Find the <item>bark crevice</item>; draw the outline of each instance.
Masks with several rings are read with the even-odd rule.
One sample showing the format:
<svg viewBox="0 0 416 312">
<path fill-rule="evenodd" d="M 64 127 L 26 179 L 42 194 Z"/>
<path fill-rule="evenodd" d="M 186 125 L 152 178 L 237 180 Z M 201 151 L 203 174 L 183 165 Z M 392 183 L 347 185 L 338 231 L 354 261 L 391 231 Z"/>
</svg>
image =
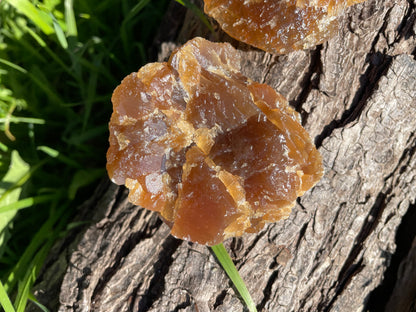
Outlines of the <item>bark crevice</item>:
<svg viewBox="0 0 416 312">
<path fill-rule="evenodd" d="M 161 295 L 165 289 L 165 282 L 164 277 L 168 274 L 170 265 L 171 265 L 174 259 L 173 256 L 174 252 L 178 249 L 182 242 L 179 240 L 169 235 L 162 244 L 162 246 L 156 260 L 153 265 L 153 272 L 158 273 L 153 276 L 145 293 L 142 299 L 138 302 L 139 311 L 145 312 L 149 310 L 152 306 L 161 296 Z"/>
</svg>

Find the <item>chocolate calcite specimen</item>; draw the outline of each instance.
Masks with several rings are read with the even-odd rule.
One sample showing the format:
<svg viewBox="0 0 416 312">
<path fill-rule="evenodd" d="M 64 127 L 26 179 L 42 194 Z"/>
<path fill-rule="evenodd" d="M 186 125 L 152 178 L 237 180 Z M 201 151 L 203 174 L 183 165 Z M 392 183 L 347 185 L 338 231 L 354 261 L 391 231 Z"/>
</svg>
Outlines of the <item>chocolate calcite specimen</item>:
<svg viewBox="0 0 416 312">
<path fill-rule="evenodd" d="M 157 212 L 171 228 L 171 233 L 178 238 L 209 245 L 218 244 L 228 237 L 239 236 L 246 232 L 257 232 L 268 222 L 273 222 L 288 217 L 297 197 L 313 186 L 321 178 L 323 171 L 321 157 L 307 133 L 301 126 L 298 114 L 291 108 L 283 97 L 267 85 L 254 82 L 241 74 L 239 53 L 227 43 L 214 43 L 196 37 L 174 52 L 167 63 L 151 63 L 125 78 L 115 90 L 112 99 L 114 111 L 110 121 L 110 145 L 107 155 L 107 168 L 111 181 L 129 187 L 129 200 L 135 204 Z"/>
<path fill-rule="evenodd" d="M 204 0 L 205 4 L 204 9 L 206 13 L 214 18 L 219 23 L 223 30 L 236 39 L 259 48 L 268 52 L 281 54 L 301 49 L 307 49 L 324 42 L 334 35 L 338 28 L 337 17 L 347 7 L 365 0 Z"/>
</svg>

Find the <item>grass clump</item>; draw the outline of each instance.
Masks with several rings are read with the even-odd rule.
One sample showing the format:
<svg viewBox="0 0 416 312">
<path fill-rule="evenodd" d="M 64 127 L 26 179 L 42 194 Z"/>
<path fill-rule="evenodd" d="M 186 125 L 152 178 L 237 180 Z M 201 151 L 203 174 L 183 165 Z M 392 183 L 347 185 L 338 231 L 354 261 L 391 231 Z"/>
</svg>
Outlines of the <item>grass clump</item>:
<svg viewBox="0 0 416 312">
<path fill-rule="evenodd" d="M 93 184 L 105 174 L 105 153 L 108 145 L 107 123 L 111 113 L 111 92 L 123 77 L 149 61 L 147 52 L 167 6 L 168 0 L 105 1 L 49 0 L 40 1 L 18 0 L 2 0 L 0 4 L 0 302 L 5 311 L 24 311 L 28 300 L 36 301 L 30 291 L 53 241 L 65 232 L 78 204 L 88 198 L 93 189 Z M 40 309 L 46 309 L 39 304 Z"/>
</svg>

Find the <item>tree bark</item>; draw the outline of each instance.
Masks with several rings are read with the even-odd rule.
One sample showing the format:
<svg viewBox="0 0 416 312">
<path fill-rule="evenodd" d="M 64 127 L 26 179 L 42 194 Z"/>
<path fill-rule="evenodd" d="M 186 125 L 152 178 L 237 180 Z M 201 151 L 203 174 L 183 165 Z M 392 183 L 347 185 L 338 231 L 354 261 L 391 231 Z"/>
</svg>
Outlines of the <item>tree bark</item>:
<svg viewBox="0 0 416 312">
<path fill-rule="evenodd" d="M 347 10 L 341 21 L 339 35 L 312 50 L 295 52 L 282 56 L 272 55 L 238 43 L 222 33 L 210 34 L 191 12 L 187 12 L 183 25 L 167 18 L 169 32 L 160 37 L 160 60 L 165 59 L 175 47 L 196 35 L 211 39 L 231 41 L 240 51 L 243 60 L 241 69 L 251 79 L 268 84 L 284 95 L 303 118 L 304 125 L 314 138 L 324 160 L 325 174 L 321 181 L 300 199 L 288 219 L 269 225 L 259 233 L 228 240 L 225 244 L 260 311 L 364 311 L 374 288 L 381 285 L 384 273 L 396 250 L 395 235 L 409 207 L 415 210 L 416 182 L 416 38 L 416 3 L 409 0 L 369 0 Z M 114 185 L 106 180 L 101 183 L 91 200 L 80 207 L 78 219 L 92 221 L 87 225 L 78 229 L 55 246 L 36 287 L 36 297 L 53 311 L 245 311 L 245 307 L 208 247 L 177 240 L 169 235 L 169 228 L 153 213 L 128 203 L 125 189 Z M 401 273 L 413 274 L 413 280 L 407 276 L 408 283 L 416 281 L 415 267 L 402 265 Z M 183 9 L 173 5 L 169 16 L 182 16 Z M 388 305 L 391 312 L 394 303 L 401 301 L 393 296 Z M 414 247 L 406 263 L 414 263 Z M 400 284 L 398 280 L 394 296 L 400 296 Z"/>
</svg>

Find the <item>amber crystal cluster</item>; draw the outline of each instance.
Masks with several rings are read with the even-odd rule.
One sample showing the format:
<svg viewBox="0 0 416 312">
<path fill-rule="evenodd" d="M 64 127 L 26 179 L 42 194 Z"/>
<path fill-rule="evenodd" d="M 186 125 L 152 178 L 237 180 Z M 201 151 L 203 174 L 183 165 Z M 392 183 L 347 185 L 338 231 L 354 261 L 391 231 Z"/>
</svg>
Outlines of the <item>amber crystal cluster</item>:
<svg viewBox="0 0 416 312">
<path fill-rule="evenodd" d="M 300 122 L 298 114 L 291 108 L 283 97 L 267 85 L 254 82 L 241 74 L 239 53 L 228 43 L 213 43 L 197 37 L 174 52 L 166 63 L 151 63 L 126 77 L 113 93 L 113 112 L 110 123 L 110 145 L 107 155 L 107 169 L 112 181 L 129 188 L 129 199 L 132 203 L 158 212 L 171 228 L 171 233 L 178 238 L 209 245 L 218 244 L 228 237 L 239 236 L 246 232 L 257 232 L 268 222 L 273 222 L 288 217 L 295 200 L 319 180 L 323 172 L 321 157 Z"/>
<path fill-rule="evenodd" d="M 204 0 L 205 4 L 204 8 L 205 12 L 216 20 L 224 31 L 228 33 L 231 37 L 271 53 L 283 54 L 296 50 L 310 48 L 327 40 L 338 30 L 337 16 L 347 7 L 365 0 Z"/>
</svg>

